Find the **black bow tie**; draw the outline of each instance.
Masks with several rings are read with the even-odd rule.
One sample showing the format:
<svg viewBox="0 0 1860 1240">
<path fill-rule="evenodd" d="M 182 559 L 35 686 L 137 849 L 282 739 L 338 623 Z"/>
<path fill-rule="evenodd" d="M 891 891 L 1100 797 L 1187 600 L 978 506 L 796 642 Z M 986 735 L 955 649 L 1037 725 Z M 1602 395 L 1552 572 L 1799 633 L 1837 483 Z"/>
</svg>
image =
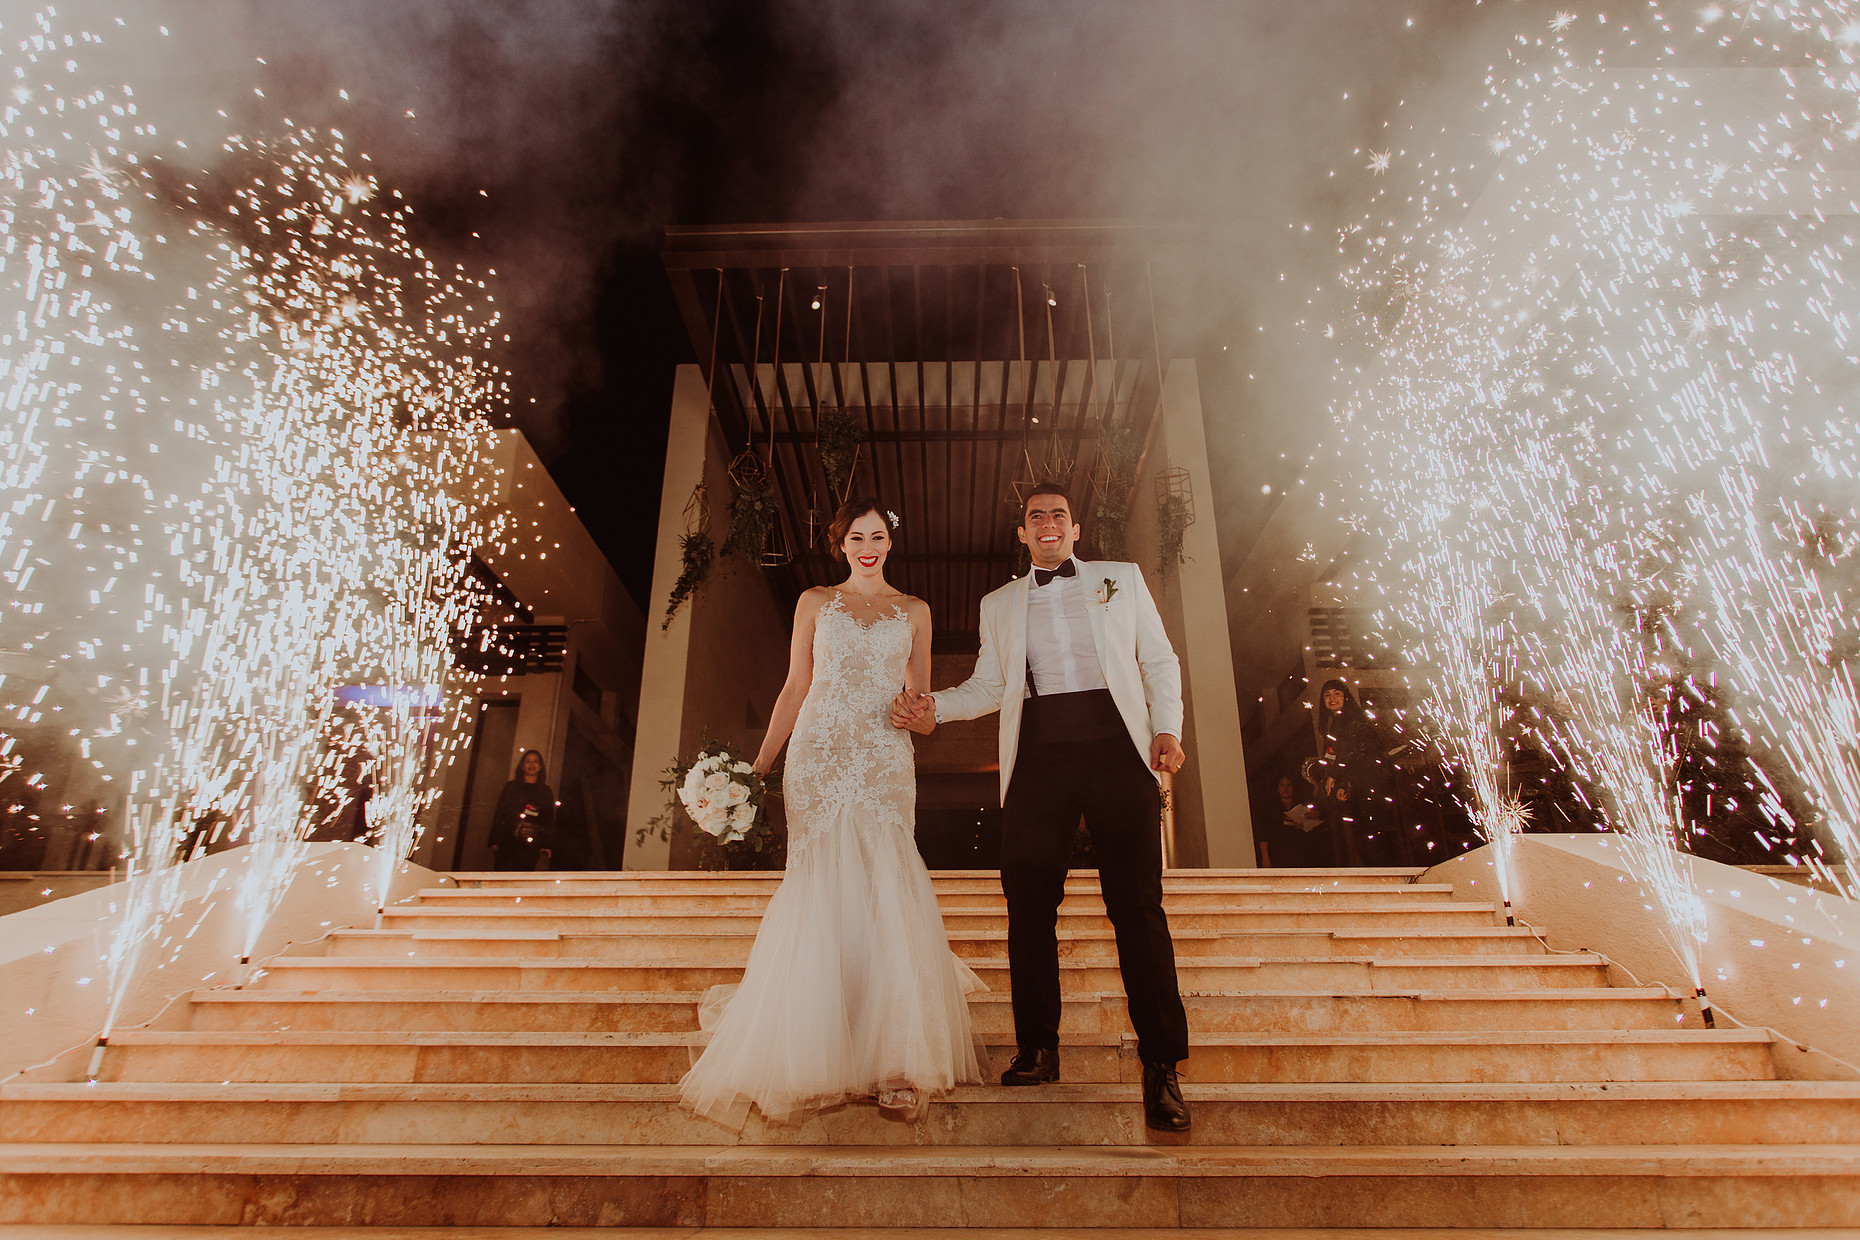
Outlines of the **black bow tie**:
<svg viewBox="0 0 1860 1240">
<path fill-rule="evenodd" d="M 1049 583 L 1054 577 L 1074 577 L 1076 572 L 1075 564 L 1069 558 L 1056 568 L 1050 570 L 1037 568 L 1033 569 L 1034 583 L 1036 587 L 1043 586 Z"/>
</svg>

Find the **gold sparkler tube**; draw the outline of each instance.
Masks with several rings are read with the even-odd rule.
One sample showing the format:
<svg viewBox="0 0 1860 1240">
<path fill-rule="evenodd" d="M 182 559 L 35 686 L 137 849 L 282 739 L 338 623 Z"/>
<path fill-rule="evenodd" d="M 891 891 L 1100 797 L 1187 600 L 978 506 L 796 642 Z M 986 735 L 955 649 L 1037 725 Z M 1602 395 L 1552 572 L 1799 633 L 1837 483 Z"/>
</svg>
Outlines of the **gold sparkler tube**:
<svg viewBox="0 0 1860 1240">
<path fill-rule="evenodd" d="M 1715 1028 L 1715 1021 L 1713 1011 L 1705 990 L 1702 986 L 1695 987 L 1695 995 L 1699 1005 L 1703 1021 L 1707 1028 Z"/>
<path fill-rule="evenodd" d="M 106 1033 L 98 1035 L 86 1072 L 87 1080 L 94 1083 L 98 1078 L 105 1050 L 108 1044 L 108 1035 Z"/>
</svg>

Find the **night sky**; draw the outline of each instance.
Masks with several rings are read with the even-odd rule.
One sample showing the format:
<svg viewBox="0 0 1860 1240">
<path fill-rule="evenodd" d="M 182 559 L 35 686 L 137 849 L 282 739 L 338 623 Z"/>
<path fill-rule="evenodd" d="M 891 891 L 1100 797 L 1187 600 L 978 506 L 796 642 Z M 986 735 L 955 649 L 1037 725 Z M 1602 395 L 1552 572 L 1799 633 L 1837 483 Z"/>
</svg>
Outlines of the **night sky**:
<svg viewBox="0 0 1860 1240">
<path fill-rule="evenodd" d="M 917 0 L 188 0 L 187 4 L 82 0 L 61 15 L 110 34 L 145 109 L 209 151 L 228 132 L 260 134 L 290 122 L 337 127 L 414 206 L 418 239 L 435 257 L 491 267 L 511 340 L 497 360 L 511 371 L 512 411 L 636 598 L 648 595 L 672 367 L 695 359 L 656 256 L 665 224 L 867 220 L 1100 218 L 1200 222 L 1210 243 L 1196 286 L 1193 338 L 1177 345 L 1201 358 L 1223 548 L 1232 565 L 1270 511 L 1260 480 L 1288 482 L 1326 431 L 1324 376 L 1337 363 L 1310 325 L 1340 307 L 1305 304 L 1335 271 L 1337 225 L 1361 216 L 1370 186 L 1367 154 L 1408 125 L 1474 160 L 1484 67 L 1515 32 L 1539 30 L 1555 8 L 1522 0 L 1147 0 Z"/>
</svg>

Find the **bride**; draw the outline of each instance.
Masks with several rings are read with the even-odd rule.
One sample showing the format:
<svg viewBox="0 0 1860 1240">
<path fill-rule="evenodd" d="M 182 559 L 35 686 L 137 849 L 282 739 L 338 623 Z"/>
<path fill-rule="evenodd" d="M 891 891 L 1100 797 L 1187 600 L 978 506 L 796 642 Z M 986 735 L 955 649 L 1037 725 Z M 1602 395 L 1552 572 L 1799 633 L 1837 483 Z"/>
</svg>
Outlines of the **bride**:
<svg viewBox="0 0 1860 1240">
<path fill-rule="evenodd" d="M 981 1077 L 966 996 L 982 984 L 951 952 L 930 880 L 914 842 L 915 780 L 911 738 L 888 721 L 900 685 L 917 694 L 928 688 L 931 624 L 928 604 L 888 585 L 882 571 L 893 542 L 886 512 L 876 500 L 862 497 L 842 506 L 829 528 L 829 549 L 850 568 L 840 586 L 809 588 L 796 607 L 788 675 L 753 769 L 765 775 L 792 734 L 783 783 L 789 833 L 786 874 L 767 906 L 740 986 L 713 988 L 700 1016 L 709 1044 L 679 1085 L 686 1105 L 703 1115 L 740 1130 L 752 1103 L 771 1119 L 788 1124 L 849 1099 L 875 1097 L 880 1106 L 918 1115 L 930 1097 Z"/>
</svg>

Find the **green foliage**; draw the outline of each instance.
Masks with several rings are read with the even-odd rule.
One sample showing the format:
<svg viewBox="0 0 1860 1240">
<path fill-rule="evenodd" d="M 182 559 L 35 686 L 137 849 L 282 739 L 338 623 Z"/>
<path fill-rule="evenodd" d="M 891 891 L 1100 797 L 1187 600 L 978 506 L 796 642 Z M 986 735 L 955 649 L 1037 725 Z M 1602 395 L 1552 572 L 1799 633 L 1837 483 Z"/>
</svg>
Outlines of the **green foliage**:
<svg viewBox="0 0 1860 1240">
<path fill-rule="evenodd" d="M 1159 576 L 1166 578 L 1175 567 L 1185 561 L 1184 548 L 1186 530 L 1191 522 L 1187 496 L 1171 493 L 1158 498 L 1158 518 Z"/>
<path fill-rule="evenodd" d="M 852 411 L 844 408 L 832 408 L 822 412 L 818 423 L 817 444 L 833 507 L 846 501 L 861 447 L 866 437 L 864 426 Z"/>
<path fill-rule="evenodd" d="M 1141 446 L 1133 427 L 1124 424 L 1106 428 L 1099 437 L 1097 449 L 1103 473 L 1097 497 L 1090 515 L 1089 529 L 1100 559 L 1125 561 L 1130 497 L 1135 481 Z"/>
<path fill-rule="evenodd" d="M 760 559 L 780 518 L 774 480 L 757 462 L 751 468 L 733 469 L 731 475 L 732 491 L 729 508 L 731 529 L 722 549 L 724 555 L 740 554 L 755 562 Z"/>
<path fill-rule="evenodd" d="M 715 546 L 708 533 L 701 531 L 684 535 L 681 541 L 683 567 L 670 595 L 662 630 L 668 629 L 678 609 L 693 596 L 709 575 L 715 556 Z"/>
</svg>

